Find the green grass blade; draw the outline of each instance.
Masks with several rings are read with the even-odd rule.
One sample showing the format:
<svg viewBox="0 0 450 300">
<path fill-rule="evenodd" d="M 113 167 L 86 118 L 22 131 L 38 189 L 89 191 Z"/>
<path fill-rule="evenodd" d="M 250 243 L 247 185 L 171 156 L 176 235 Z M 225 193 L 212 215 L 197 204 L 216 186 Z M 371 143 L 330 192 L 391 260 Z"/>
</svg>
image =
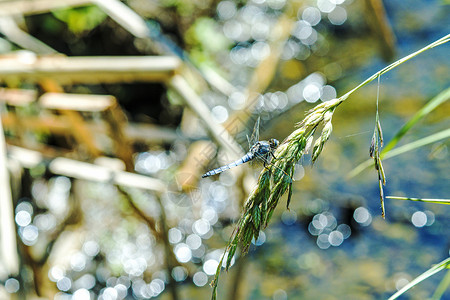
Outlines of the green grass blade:
<svg viewBox="0 0 450 300">
<path fill-rule="evenodd" d="M 388 144 L 384 148 L 381 152 L 381 158 L 384 159 L 386 154 L 395 147 L 404 135 L 418 122 L 437 107 L 441 104 L 450 99 L 450 88 L 443 91 L 430 100 L 399 130 Z M 372 165 L 372 160 L 368 160 L 363 162 L 352 170 L 348 176 L 350 178 L 354 177 L 364 170 Z"/>
<path fill-rule="evenodd" d="M 409 143 L 397 148 L 392 150 L 384 155 L 385 156 L 381 155 L 382 159 L 387 159 L 408 152 L 437 141 L 443 139 L 450 137 L 450 128 L 445 130 L 444 130 L 426 137 L 413 142 Z"/>
<path fill-rule="evenodd" d="M 442 296 L 448 288 L 450 285 L 450 270 L 448 270 L 447 273 L 442 280 L 436 289 L 434 293 L 431 298 L 431 300 L 438 300 L 442 298 Z"/>
<path fill-rule="evenodd" d="M 446 138 L 450 138 L 450 129 L 447 129 L 431 135 L 413 142 L 409 143 L 397 148 L 392 150 L 384 155 L 380 155 L 382 159 L 385 160 L 410 151 L 415 149 Z M 368 159 L 353 169 L 346 178 L 353 178 L 367 168 L 373 165 L 373 159 Z"/>
<path fill-rule="evenodd" d="M 441 204 L 450 205 L 450 199 L 430 199 L 414 198 L 404 197 L 390 196 L 386 196 L 387 199 L 402 200 L 416 201 L 423 202 L 434 203 Z"/>
<path fill-rule="evenodd" d="M 408 284 L 401 289 L 389 298 L 388 300 L 392 300 L 396 299 L 410 289 L 422 281 L 442 270 L 450 267 L 450 257 L 432 267 L 428 270 L 417 277 Z"/>
<path fill-rule="evenodd" d="M 440 93 L 429 101 L 417 112 L 414 115 L 396 134 L 392 139 L 384 148 L 382 154 L 386 153 L 395 147 L 403 136 L 417 123 L 437 107 L 446 101 L 450 99 L 450 87 Z"/>
</svg>

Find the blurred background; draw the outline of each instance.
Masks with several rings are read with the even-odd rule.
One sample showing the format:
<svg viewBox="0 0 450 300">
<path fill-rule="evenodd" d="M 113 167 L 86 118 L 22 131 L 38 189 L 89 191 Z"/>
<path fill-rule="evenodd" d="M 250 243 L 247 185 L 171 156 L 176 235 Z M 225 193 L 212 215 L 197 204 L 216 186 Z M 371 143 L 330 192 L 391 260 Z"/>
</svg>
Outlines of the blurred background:
<svg viewBox="0 0 450 300">
<path fill-rule="evenodd" d="M 450 25 L 448 1 L 314 0 L 198 0 L 188 1 L 166 0 L 59 0 L 0 0 L 0 106 L 2 133 L 0 147 L 0 299 L 208 299 L 212 293 L 209 286 L 248 194 L 255 185 L 262 164 L 247 164 L 213 177 L 201 178 L 204 172 L 241 157 L 249 148 L 246 135 L 250 135 L 257 117 L 261 117 L 260 139 L 276 138 L 281 141 L 292 132 L 308 110 L 320 103 L 339 97 L 388 64 L 448 34 Z M 377 175 L 372 166 L 356 174 L 355 167 L 367 160 L 375 120 L 377 85 L 376 80 L 354 94 L 334 112 L 332 135 L 314 168 L 306 157 L 296 165 L 290 211 L 282 200 L 269 225 L 253 243 L 247 256 L 235 255 L 230 271 L 220 276 L 218 299 L 385 299 L 449 254 L 450 209 L 445 205 L 386 199 L 386 221 L 381 216 Z M 450 81 L 449 45 L 440 45 L 380 77 L 379 109 L 386 142 L 426 103 L 447 89 L 445 100 L 410 129 L 398 145 L 405 145 L 449 129 L 448 89 Z M 441 138 L 385 161 L 386 195 L 426 198 L 449 198 L 449 139 Z M 429 299 L 445 275 L 443 271 L 416 286 L 401 299 Z M 449 290 L 442 297 L 450 298 Z"/>
</svg>

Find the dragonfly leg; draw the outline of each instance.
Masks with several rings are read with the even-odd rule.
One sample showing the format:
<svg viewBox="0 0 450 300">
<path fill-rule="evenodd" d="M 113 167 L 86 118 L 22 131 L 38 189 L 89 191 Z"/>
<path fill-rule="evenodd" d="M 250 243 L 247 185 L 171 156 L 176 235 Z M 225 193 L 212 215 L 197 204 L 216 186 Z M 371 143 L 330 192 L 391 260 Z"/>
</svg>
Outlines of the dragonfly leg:
<svg viewBox="0 0 450 300">
<path fill-rule="evenodd" d="M 267 165 L 271 167 L 273 167 L 277 169 L 283 173 L 284 173 L 285 177 L 286 175 L 288 179 L 289 177 L 289 182 L 291 182 L 293 181 L 290 175 L 286 173 L 286 171 L 277 166 L 271 162 L 269 162 L 268 163 L 267 158 L 269 155 L 267 152 L 265 155 L 261 155 L 257 153 L 256 152 L 256 157 L 260 158 L 263 162 L 265 167 L 267 168 Z M 272 152 L 268 152 L 275 158 L 276 158 L 273 154 Z"/>
<path fill-rule="evenodd" d="M 263 156 L 262 157 L 263 163 L 265 168 L 269 163 L 270 165 L 268 158 L 269 160 L 269 155 L 268 153 Z M 269 152 L 269 153 L 273 155 L 273 153 Z"/>
</svg>

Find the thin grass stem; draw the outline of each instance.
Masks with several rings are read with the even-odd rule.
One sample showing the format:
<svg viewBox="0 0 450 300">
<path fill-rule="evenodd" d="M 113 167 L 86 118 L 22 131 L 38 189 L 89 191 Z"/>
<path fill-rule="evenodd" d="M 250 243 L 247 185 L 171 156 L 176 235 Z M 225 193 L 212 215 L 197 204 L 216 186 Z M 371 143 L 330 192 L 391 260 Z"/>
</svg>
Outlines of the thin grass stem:
<svg viewBox="0 0 450 300">
<path fill-rule="evenodd" d="M 433 199 L 415 198 L 406 197 L 390 196 L 386 196 L 386 198 L 396 200 L 403 200 L 407 201 L 407 200 L 411 201 L 415 201 L 433 203 L 450 205 L 450 199 Z"/>
</svg>

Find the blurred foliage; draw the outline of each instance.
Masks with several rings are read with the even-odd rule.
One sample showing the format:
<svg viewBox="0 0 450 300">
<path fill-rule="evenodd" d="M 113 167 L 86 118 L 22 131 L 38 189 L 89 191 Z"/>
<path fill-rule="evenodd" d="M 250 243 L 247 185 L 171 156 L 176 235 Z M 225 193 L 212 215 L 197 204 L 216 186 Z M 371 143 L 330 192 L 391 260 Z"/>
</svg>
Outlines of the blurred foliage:
<svg viewBox="0 0 450 300">
<path fill-rule="evenodd" d="M 51 13 L 59 20 L 67 24 L 69 30 L 74 34 L 79 35 L 83 33 L 87 33 L 95 28 L 105 20 L 107 16 L 105 13 L 96 6 L 88 6 L 84 7 L 74 8 L 69 8 L 56 10 Z"/>
<path fill-rule="evenodd" d="M 223 34 L 219 25 L 214 19 L 203 17 L 196 20 L 192 26 L 187 31 L 185 37 L 185 41 L 190 48 L 189 53 L 193 61 L 201 65 L 205 64 L 208 65 L 215 64 L 214 58 L 217 54 L 230 48 L 232 44 Z"/>
</svg>

